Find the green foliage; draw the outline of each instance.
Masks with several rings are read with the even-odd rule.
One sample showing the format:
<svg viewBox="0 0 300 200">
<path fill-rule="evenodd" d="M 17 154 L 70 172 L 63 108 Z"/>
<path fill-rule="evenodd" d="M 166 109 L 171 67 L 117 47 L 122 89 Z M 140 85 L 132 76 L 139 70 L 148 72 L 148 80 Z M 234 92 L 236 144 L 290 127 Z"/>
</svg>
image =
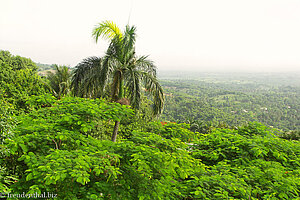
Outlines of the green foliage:
<svg viewBox="0 0 300 200">
<path fill-rule="evenodd" d="M 2 97 L 3 93 L 2 94 L 0 89 L 0 144 L 3 144 L 4 139 L 9 138 L 12 134 L 12 130 L 14 126 L 15 122 L 14 114 L 13 113 L 14 109 L 12 105 L 9 103 Z"/>
<path fill-rule="evenodd" d="M 29 113 L 18 116 L 18 121 L 20 122 L 15 130 L 15 136 L 6 140 L 6 146 L 9 150 L 9 155 L 5 155 L 6 162 L 0 164 L 9 170 L 10 174 L 18 176 L 19 180 L 10 187 L 15 192 L 25 192 L 32 193 L 44 191 L 59 193 L 60 198 L 79 199 L 87 199 L 100 194 L 97 182 L 101 180 L 107 185 L 106 181 L 114 179 L 118 173 L 118 169 L 117 165 L 119 156 L 109 152 L 100 148 L 104 144 L 90 136 L 97 131 L 97 125 L 98 121 L 109 120 L 119 120 L 125 117 L 132 115 L 132 110 L 118 104 L 108 104 L 101 100 L 92 100 L 70 97 L 50 102 L 46 107 L 42 107 Z M 45 98 L 43 95 L 40 102 L 37 97 L 34 97 L 32 102 L 44 105 Z M 88 183 L 92 184 L 84 189 L 80 187 Z M 89 187 L 96 188 L 94 191 Z"/>
<path fill-rule="evenodd" d="M 7 140 L 7 146 L 10 150 L 10 154 L 6 158 L 4 165 L 11 173 L 19 176 L 19 180 L 9 187 L 16 193 L 26 192 L 31 193 L 46 191 L 58 194 L 60 199 L 103 199 L 171 199 L 181 193 L 175 187 L 180 180 L 186 178 L 197 164 L 185 149 L 187 145 L 177 139 L 167 139 L 153 133 L 133 132 L 131 139 L 116 143 L 98 140 L 90 136 L 96 130 L 97 120 L 118 120 L 132 114 L 132 111 L 118 104 L 107 104 L 100 100 L 89 100 L 77 98 L 64 98 L 47 107 L 40 108 L 17 118 L 20 122 L 12 139 Z M 38 102 L 36 96 L 33 102 Z"/>
<path fill-rule="evenodd" d="M 32 96 L 26 101 L 26 105 L 28 109 L 28 110 L 32 111 L 33 110 L 37 110 L 41 108 L 50 107 L 57 102 L 55 97 L 48 93 L 45 94 L 36 96 Z"/>
<path fill-rule="evenodd" d="M 0 50 L 0 68 L 1 72 L 0 75 L 0 79 L 7 78 L 8 78 L 5 73 L 5 72 L 22 70 L 22 69 L 26 69 L 34 71 L 38 70 L 37 69 L 37 67 L 35 63 L 30 59 L 18 56 L 14 56 L 8 51 L 6 51 Z"/>
<path fill-rule="evenodd" d="M 118 179 L 119 183 L 122 183 L 119 186 L 120 195 L 112 199 L 178 199 L 182 191 L 178 190 L 178 186 L 183 179 L 185 179 L 193 173 L 195 167 L 203 170 L 203 166 L 199 163 L 195 162 L 194 160 L 185 149 L 187 145 L 182 142 L 178 139 L 167 139 L 152 133 L 134 132 L 132 138 L 129 140 L 125 140 L 120 143 L 118 143 L 115 152 L 121 155 L 120 168 L 122 173 Z"/>
<path fill-rule="evenodd" d="M 9 150 L 5 144 L 4 141 L 13 137 L 13 130 L 15 126 L 16 122 L 13 112 L 14 110 L 12 105 L 5 101 L 5 100 L 2 95 L 4 94 L 2 93 L 0 88 L 0 191 L 6 193 L 7 193 L 11 191 L 9 187 L 8 186 L 13 183 L 16 179 L 15 176 L 10 175 L 5 167 L 3 167 L 5 160 L 4 158 L 9 154 Z"/>
<path fill-rule="evenodd" d="M 31 97 L 31 112 L 17 117 L 19 122 L 12 137 L 5 140 L 5 147 L 8 153 L 4 155 L 1 165 L 5 170 L 0 176 L 6 176 L 8 182 L 2 182 L 2 187 L 13 193 L 40 193 L 45 191 L 58 194 L 58 199 L 188 199 L 295 199 L 299 196 L 300 154 L 300 145 L 298 141 L 290 141 L 276 137 L 278 131 L 257 123 L 252 123 L 236 129 L 222 128 L 211 129 L 209 134 L 195 133 L 189 130 L 189 124 L 164 123 L 158 122 L 146 123 L 144 128 L 129 129 L 133 131 L 128 138 L 116 143 L 106 140 L 98 140 L 105 128 L 98 126 L 111 121 L 125 119 L 130 122 L 129 117 L 133 115 L 133 111 L 119 104 L 109 104 L 102 100 L 96 100 L 66 97 L 59 100 L 53 100 L 51 96 L 44 96 Z"/>
<path fill-rule="evenodd" d="M 238 130 L 222 129 L 216 129 L 210 134 L 203 135 L 199 140 L 194 143 L 192 153 L 194 158 L 201 160 L 210 170 L 205 174 L 198 174 L 191 180 L 187 182 L 188 188 L 194 188 L 189 192 L 193 194 L 195 198 L 212 199 L 284 199 L 296 199 L 299 194 L 300 181 L 299 176 L 300 158 L 299 160 L 300 148 L 299 142 L 290 142 L 277 137 L 264 126 L 256 124 L 256 131 L 254 128 L 247 130 L 250 127 L 242 127 Z"/>
<path fill-rule="evenodd" d="M 141 104 L 139 110 L 135 110 L 135 114 L 134 117 L 130 118 L 126 118 L 122 120 L 120 124 L 119 135 L 122 138 L 130 138 L 132 135 L 133 131 L 145 131 L 149 130 L 147 129 L 149 122 L 151 122 L 155 119 L 153 115 L 152 104 L 152 103 L 146 96 L 142 95 L 141 98 Z M 113 129 L 111 127 L 109 130 Z"/>
<path fill-rule="evenodd" d="M 101 37 L 102 37 L 107 40 L 111 40 L 115 38 L 116 36 L 119 37 L 123 37 L 123 36 L 122 32 L 114 22 L 109 21 L 105 21 L 100 23 L 94 28 L 93 33 L 94 34 L 92 34 L 96 42 L 98 42 L 98 38 Z"/>
<path fill-rule="evenodd" d="M 190 142 L 196 139 L 197 135 L 194 133 L 188 130 L 188 128 L 191 126 L 188 124 L 183 124 L 185 123 L 179 124 L 173 122 L 169 123 L 159 122 L 151 122 L 146 130 L 160 135 L 165 138 L 170 139 L 174 138 L 178 138 L 182 141 L 186 142 Z"/>
<path fill-rule="evenodd" d="M 49 81 L 49 85 L 51 89 L 51 92 L 55 97 L 60 98 L 65 95 L 69 94 L 70 92 L 71 77 L 71 73 L 69 68 L 65 66 L 62 66 L 54 65 L 55 70 L 54 74 L 53 72 L 48 72 L 47 79 Z"/>
<path fill-rule="evenodd" d="M 275 135 L 278 135 L 280 131 L 273 128 L 268 127 L 261 124 L 262 123 L 254 122 L 249 122 L 247 125 L 240 127 L 237 129 L 239 134 L 247 137 L 247 136 L 249 137 L 257 135 L 264 136 L 270 136 L 275 137 Z"/>
<path fill-rule="evenodd" d="M 0 51 L 0 87 L 2 90 L 4 98 L 15 107 L 16 111 L 23 111 L 27 109 L 25 103 L 28 98 L 32 95 L 38 95 L 43 94 L 47 91 L 44 83 L 41 77 L 37 74 L 36 70 L 37 68 L 35 64 L 29 59 L 18 56 L 13 56 L 7 51 Z"/>
</svg>

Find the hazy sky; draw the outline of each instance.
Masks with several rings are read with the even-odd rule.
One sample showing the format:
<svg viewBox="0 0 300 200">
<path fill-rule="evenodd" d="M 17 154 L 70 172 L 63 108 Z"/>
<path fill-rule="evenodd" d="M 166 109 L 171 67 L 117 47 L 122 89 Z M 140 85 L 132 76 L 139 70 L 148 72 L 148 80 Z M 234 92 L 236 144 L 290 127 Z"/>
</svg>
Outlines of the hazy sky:
<svg viewBox="0 0 300 200">
<path fill-rule="evenodd" d="M 128 23 L 137 27 L 138 37 L 136 43 L 138 55 L 148 55 L 156 64 L 160 70 L 174 69 L 179 70 L 218 70 L 222 69 L 231 70 L 286 71 L 300 71 L 300 0 L 150 0 L 39 0 L 0 0 L 0 49 L 9 51 L 13 54 L 29 57 L 36 62 L 46 63 L 50 64 L 54 63 L 74 66 L 83 59 L 89 56 L 102 56 L 107 46 L 107 42 L 102 40 L 97 44 L 93 41 L 91 34 L 93 27 L 99 22 L 106 20 L 112 20 L 122 28 Z"/>
</svg>

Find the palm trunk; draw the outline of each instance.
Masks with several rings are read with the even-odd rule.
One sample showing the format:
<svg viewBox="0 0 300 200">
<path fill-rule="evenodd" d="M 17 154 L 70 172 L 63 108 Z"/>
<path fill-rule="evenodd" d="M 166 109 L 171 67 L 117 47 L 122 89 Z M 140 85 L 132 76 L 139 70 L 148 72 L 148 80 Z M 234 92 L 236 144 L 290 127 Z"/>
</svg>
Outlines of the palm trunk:
<svg viewBox="0 0 300 200">
<path fill-rule="evenodd" d="M 115 124 L 112 136 L 112 141 L 115 142 L 116 142 L 116 140 L 117 136 L 120 123 L 120 121 L 116 121 Z"/>
<path fill-rule="evenodd" d="M 120 77 L 119 84 L 119 91 L 117 99 L 118 100 L 122 99 L 124 96 L 124 81 L 122 77 L 122 73 L 120 71 L 120 75 L 119 79 Z M 115 124 L 112 136 L 112 139 L 110 139 L 114 142 L 116 142 L 116 140 L 117 136 L 120 123 L 120 121 L 116 121 Z"/>
<path fill-rule="evenodd" d="M 123 78 L 121 78 L 119 86 L 119 90 L 118 99 L 120 99 L 124 97 L 124 82 Z"/>
</svg>

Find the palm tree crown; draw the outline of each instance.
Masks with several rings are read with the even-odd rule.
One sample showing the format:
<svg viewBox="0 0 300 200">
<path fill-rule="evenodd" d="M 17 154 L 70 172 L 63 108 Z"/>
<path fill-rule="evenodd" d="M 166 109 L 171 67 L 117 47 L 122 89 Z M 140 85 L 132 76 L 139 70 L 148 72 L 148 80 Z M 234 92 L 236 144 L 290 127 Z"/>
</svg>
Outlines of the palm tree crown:
<svg viewBox="0 0 300 200">
<path fill-rule="evenodd" d="M 156 76 L 156 68 L 152 61 L 147 59 L 147 56 L 136 56 L 135 50 L 136 32 L 136 27 L 127 25 L 123 33 L 113 22 L 105 21 L 96 26 L 93 31 L 93 37 L 97 43 L 100 36 L 105 39 L 111 41 L 105 55 L 101 58 L 97 57 L 91 57 L 84 60 L 76 66 L 72 82 L 75 94 L 86 97 L 103 97 L 108 90 L 110 91 L 110 98 L 114 101 L 124 98 L 128 98 L 132 107 L 138 110 L 141 100 L 141 93 L 143 90 L 142 85 L 144 86 L 144 90 L 148 92 L 153 96 L 154 110 L 154 114 L 159 114 L 162 112 L 164 99 L 162 88 L 158 82 Z"/>
</svg>

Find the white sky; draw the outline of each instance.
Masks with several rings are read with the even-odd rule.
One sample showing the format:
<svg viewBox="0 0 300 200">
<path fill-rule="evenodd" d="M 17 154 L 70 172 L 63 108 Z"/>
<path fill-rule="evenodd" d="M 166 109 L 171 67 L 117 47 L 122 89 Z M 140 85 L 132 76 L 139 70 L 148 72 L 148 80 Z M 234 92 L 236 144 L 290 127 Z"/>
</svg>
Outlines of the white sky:
<svg viewBox="0 0 300 200">
<path fill-rule="evenodd" d="M 131 12 L 129 24 L 137 27 L 138 38 L 136 43 L 138 55 L 150 55 L 150 59 L 154 61 L 160 70 L 174 69 L 179 70 L 249 70 L 262 71 L 300 71 L 300 0 L 150 0 L 35 0 L 0 0 L 0 49 L 9 51 L 13 54 L 29 57 L 36 62 L 46 63 L 50 64 L 54 63 L 74 66 L 83 59 L 90 56 L 102 56 L 108 44 L 102 40 L 97 44 L 93 41 L 91 34 L 93 27 L 99 22 L 106 20 L 112 20 L 123 29 L 127 23 Z"/>
</svg>

